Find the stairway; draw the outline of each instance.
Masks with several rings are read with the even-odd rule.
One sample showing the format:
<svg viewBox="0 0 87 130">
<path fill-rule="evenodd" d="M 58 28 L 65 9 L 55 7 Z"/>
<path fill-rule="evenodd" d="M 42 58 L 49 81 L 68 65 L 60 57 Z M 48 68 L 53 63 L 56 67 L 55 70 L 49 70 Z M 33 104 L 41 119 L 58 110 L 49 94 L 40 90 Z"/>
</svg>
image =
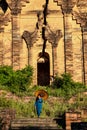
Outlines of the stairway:
<svg viewBox="0 0 87 130">
<path fill-rule="evenodd" d="M 19 119 L 14 119 L 11 123 L 11 125 L 10 130 L 64 130 L 59 128 L 58 127 L 58 123 L 57 125 L 56 119 L 48 118 L 23 118 Z"/>
</svg>

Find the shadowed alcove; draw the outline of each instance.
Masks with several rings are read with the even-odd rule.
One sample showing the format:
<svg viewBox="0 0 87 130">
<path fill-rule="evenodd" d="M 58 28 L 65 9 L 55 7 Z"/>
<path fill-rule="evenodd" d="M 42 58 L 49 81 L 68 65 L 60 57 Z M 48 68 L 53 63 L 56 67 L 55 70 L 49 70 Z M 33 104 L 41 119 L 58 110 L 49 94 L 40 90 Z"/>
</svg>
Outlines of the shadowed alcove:
<svg viewBox="0 0 87 130">
<path fill-rule="evenodd" d="M 37 62 L 37 84 L 43 86 L 51 84 L 50 83 L 50 66 L 49 57 L 48 53 L 44 53 L 43 57 L 41 52 L 40 54 L 39 52 L 39 58 Z"/>
</svg>

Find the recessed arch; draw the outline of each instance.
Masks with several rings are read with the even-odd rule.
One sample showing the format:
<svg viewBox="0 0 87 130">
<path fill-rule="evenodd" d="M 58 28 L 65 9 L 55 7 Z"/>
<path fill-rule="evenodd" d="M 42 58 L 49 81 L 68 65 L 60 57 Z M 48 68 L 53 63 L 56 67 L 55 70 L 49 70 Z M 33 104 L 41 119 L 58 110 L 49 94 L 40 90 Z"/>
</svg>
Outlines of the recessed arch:
<svg viewBox="0 0 87 130">
<path fill-rule="evenodd" d="M 41 52 L 40 54 L 39 52 L 38 58 L 39 57 L 37 61 L 37 84 L 42 86 L 46 86 L 50 84 L 50 67 L 49 54 L 45 52 L 43 57 Z"/>
</svg>

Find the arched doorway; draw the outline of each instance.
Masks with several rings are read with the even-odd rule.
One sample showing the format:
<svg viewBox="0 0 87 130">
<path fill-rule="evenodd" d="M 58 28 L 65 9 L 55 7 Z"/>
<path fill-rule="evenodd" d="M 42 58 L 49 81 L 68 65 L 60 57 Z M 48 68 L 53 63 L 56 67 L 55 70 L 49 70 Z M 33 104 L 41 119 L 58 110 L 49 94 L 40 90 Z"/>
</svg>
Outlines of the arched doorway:
<svg viewBox="0 0 87 130">
<path fill-rule="evenodd" d="M 41 52 L 39 55 L 39 58 L 37 62 L 37 84 L 42 86 L 46 86 L 50 84 L 50 67 L 49 56 L 46 52 L 43 57 L 42 55 L 41 57 Z"/>
</svg>

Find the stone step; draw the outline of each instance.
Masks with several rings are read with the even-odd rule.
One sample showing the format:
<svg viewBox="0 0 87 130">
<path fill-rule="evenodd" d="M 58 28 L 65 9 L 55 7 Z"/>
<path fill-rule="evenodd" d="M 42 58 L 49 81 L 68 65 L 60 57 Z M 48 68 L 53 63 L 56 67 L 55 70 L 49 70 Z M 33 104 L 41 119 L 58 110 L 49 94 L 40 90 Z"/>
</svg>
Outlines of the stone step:
<svg viewBox="0 0 87 130">
<path fill-rule="evenodd" d="M 57 127 L 52 127 L 44 126 L 46 127 L 39 126 L 35 127 L 37 126 L 28 126 L 24 127 L 14 127 L 9 129 L 12 130 L 63 130 Z"/>
<path fill-rule="evenodd" d="M 18 127 L 20 128 L 15 128 L 9 130 L 62 130 L 62 129 L 51 127 Z"/>
<path fill-rule="evenodd" d="M 58 128 L 58 124 L 57 124 L 55 119 L 49 118 L 21 118 L 17 119 L 14 119 L 11 123 L 11 128 L 9 129 L 14 130 L 63 130 Z"/>
<path fill-rule="evenodd" d="M 11 122 L 16 123 L 25 122 L 29 123 L 30 122 L 34 122 L 35 123 L 36 122 L 41 123 L 42 122 L 49 123 L 47 122 L 52 123 L 52 122 L 56 123 L 56 119 L 50 118 L 18 118 L 16 119 L 15 119 Z"/>
</svg>

